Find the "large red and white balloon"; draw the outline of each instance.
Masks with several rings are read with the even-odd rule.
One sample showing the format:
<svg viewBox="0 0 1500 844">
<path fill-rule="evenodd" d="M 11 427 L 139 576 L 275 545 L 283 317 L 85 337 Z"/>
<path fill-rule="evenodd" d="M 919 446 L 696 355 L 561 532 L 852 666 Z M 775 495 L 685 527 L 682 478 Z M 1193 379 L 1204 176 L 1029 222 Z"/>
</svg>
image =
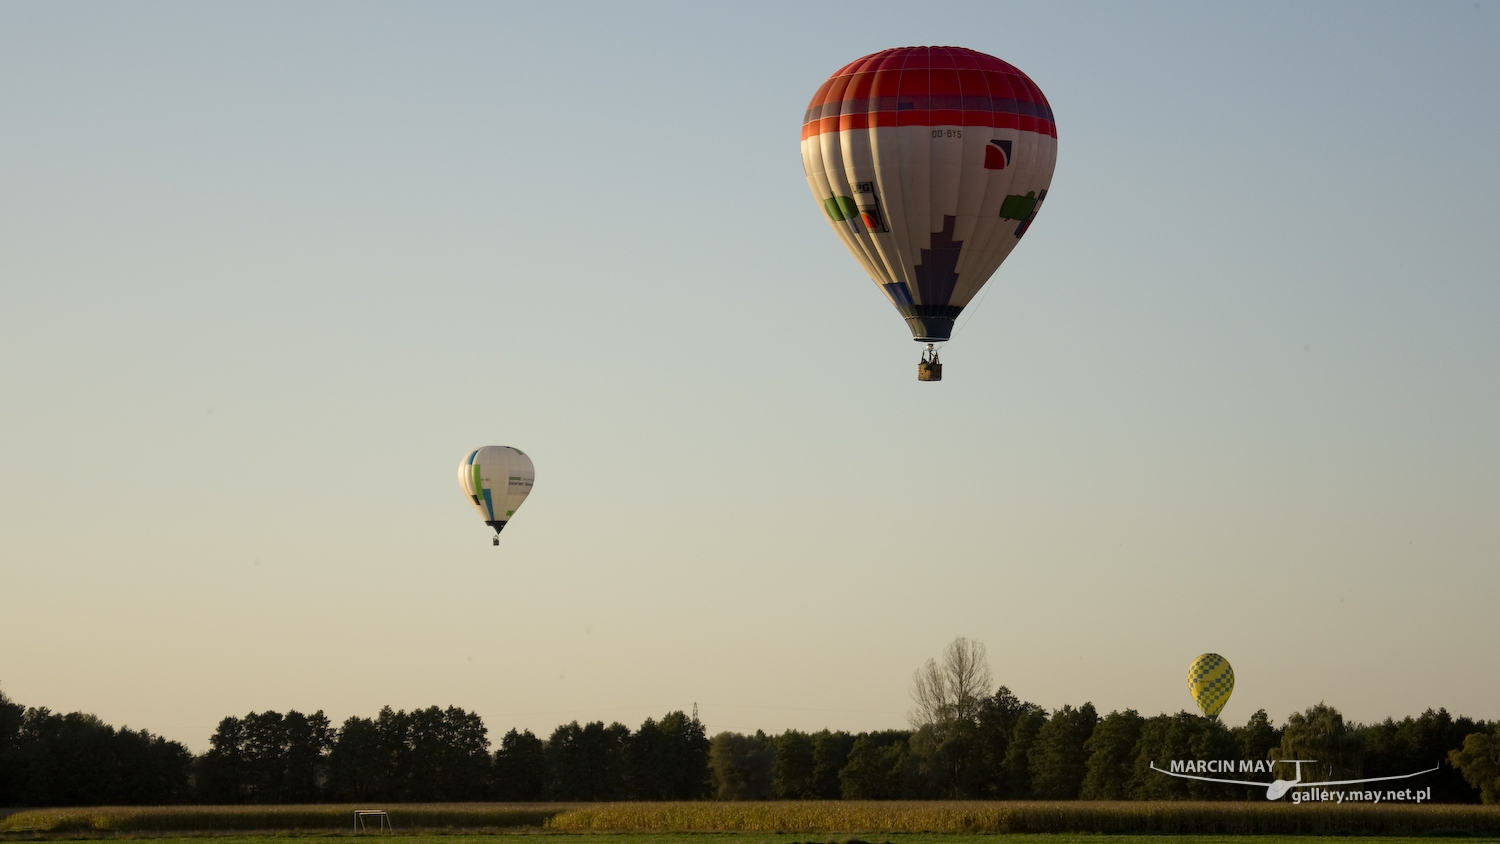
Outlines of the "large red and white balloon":
<svg viewBox="0 0 1500 844">
<path fill-rule="evenodd" d="M 1051 108 L 1039 88 L 1020 70 L 994 56 L 958 47 L 906 47 L 886 50 L 860 58 L 835 72 L 815 93 L 804 118 L 801 147 L 807 182 L 838 236 L 907 322 L 916 341 L 934 343 L 950 339 L 955 319 L 1024 236 L 1046 197 L 1056 160 L 1056 129 Z"/>
</svg>

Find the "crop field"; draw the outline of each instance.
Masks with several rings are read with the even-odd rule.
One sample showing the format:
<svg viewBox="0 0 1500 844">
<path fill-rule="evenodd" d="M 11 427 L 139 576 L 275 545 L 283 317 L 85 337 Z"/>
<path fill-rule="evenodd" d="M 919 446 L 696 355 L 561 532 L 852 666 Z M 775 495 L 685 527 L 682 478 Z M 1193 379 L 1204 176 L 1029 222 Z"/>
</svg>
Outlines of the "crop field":
<svg viewBox="0 0 1500 844">
<path fill-rule="evenodd" d="M 811 837 L 757 833 L 688 833 L 666 834 L 611 833 L 575 834 L 517 831 L 519 832 L 459 834 L 464 844 L 1189 844 L 1228 844 L 1245 841 L 1241 836 L 1102 835 L 1092 834 L 966 834 L 896 833 L 884 836 L 833 836 Z M 1370 840 L 1370 836 L 1339 835 L 1309 836 L 1254 836 L 1254 844 L 1328 844 L 1339 841 Z M 213 844 L 286 844 L 290 838 L 325 839 L 335 836 L 293 836 L 269 835 L 213 836 Z M 423 834 L 400 836 L 401 844 L 454 844 L 455 833 L 441 835 Z M 1380 844 L 1431 844 L 1433 837 L 1379 837 Z M 153 837 L 149 839 L 153 844 L 203 844 L 203 837 Z M 1496 844 L 1500 838 L 1464 838 L 1476 844 Z M 47 840 L 70 840 L 53 835 Z M 100 840 L 97 836 L 72 840 Z"/>
<path fill-rule="evenodd" d="M 0 836 L 9 839 L 215 835 L 221 844 L 240 840 L 265 842 L 264 836 L 352 836 L 352 810 L 378 808 L 388 811 L 397 836 L 407 839 L 464 834 L 516 842 L 518 837 L 545 837 L 548 844 L 585 840 L 598 843 L 602 834 L 618 844 L 638 844 L 690 840 L 695 844 L 841 842 L 920 844 L 927 842 L 1099 840 L 1096 836 L 1109 835 L 1114 843 L 1138 836 L 1141 842 L 1186 835 L 1196 842 L 1214 836 L 1258 835 L 1266 842 L 1292 836 L 1488 836 L 1500 842 L 1500 806 L 1446 805 L 1331 806 L 1272 803 L 1110 802 L 878 802 L 832 801 L 824 802 L 739 802 L 555 804 L 442 804 L 126 807 L 19 810 L 0 816 Z"/>
</svg>

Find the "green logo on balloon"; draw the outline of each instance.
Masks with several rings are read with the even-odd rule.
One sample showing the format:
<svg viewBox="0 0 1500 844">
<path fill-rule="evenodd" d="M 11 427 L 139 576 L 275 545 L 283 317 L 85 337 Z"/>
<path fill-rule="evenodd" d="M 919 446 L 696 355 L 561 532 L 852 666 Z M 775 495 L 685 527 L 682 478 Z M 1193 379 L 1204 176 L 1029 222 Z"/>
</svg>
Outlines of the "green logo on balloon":
<svg viewBox="0 0 1500 844">
<path fill-rule="evenodd" d="M 844 196 L 831 196 L 823 202 L 826 214 L 835 222 L 842 222 L 855 216 L 857 212 L 857 207 L 853 198 Z"/>
</svg>

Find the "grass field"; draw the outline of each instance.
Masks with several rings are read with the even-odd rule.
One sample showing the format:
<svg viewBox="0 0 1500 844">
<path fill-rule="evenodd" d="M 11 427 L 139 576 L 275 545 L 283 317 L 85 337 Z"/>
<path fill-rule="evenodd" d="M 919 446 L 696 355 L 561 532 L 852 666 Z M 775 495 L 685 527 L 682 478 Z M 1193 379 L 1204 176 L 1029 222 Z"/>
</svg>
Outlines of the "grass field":
<svg viewBox="0 0 1500 844">
<path fill-rule="evenodd" d="M 1280 803 L 1094 802 L 877 802 L 833 801 L 745 803 L 439 804 L 136 807 L 20 810 L 0 817 L 0 836 L 6 838 L 153 837 L 212 834 L 227 844 L 249 831 L 262 844 L 266 835 L 331 836 L 352 834 L 352 811 L 358 807 L 387 809 L 398 836 L 408 841 L 435 833 L 497 836 L 512 844 L 522 837 L 546 838 L 548 844 L 585 840 L 597 843 L 606 834 L 613 844 L 653 844 L 671 841 L 797 844 L 801 842 L 946 843 L 1032 840 L 1015 834 L 1048 834 L 1037 841 L 1061 842 L 1105 834 L 1122 843 L 1128 837 L 1190 836 L 1195 841 L 1214 836 L 1256 835 L 1279 841 L 1286 836 L 1382 835 L 1386 836 L 1483 835 L 1500 841 L 1500 806 L 1444 805 L 1292 805 Z"/>
</svg>

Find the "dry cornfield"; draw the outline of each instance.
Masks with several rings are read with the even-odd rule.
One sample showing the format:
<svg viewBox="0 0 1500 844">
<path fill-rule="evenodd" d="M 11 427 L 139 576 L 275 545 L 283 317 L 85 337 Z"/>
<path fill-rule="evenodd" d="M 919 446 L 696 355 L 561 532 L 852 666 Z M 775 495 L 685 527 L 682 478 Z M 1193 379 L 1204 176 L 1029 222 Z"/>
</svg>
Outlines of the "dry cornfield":
<svg viewBox="0 0 1500 844">
<path fill-rule="evenodd" d="M 925 801 L 921 802 L 808 801 L 804 802 L 636 802 L 584 804 L 430 804 L 250 806 L 113 807 L 20 810 L 0 818 L 0 833 L 139 833 L 259 831 L 321 833 L 351 831 L 353 810 L 377 807 L 388 811 L 397 833 L 438 830 L 530 830 L 560 832 L 711 833 L 716 832 L 795 833 L 914 833 L 1325 834 L 1350 832 L 1363 834 L 1500 833 L 1500 806 L 1450 805 L 1294 805 L 1278 803 Z"/>
</svg>

